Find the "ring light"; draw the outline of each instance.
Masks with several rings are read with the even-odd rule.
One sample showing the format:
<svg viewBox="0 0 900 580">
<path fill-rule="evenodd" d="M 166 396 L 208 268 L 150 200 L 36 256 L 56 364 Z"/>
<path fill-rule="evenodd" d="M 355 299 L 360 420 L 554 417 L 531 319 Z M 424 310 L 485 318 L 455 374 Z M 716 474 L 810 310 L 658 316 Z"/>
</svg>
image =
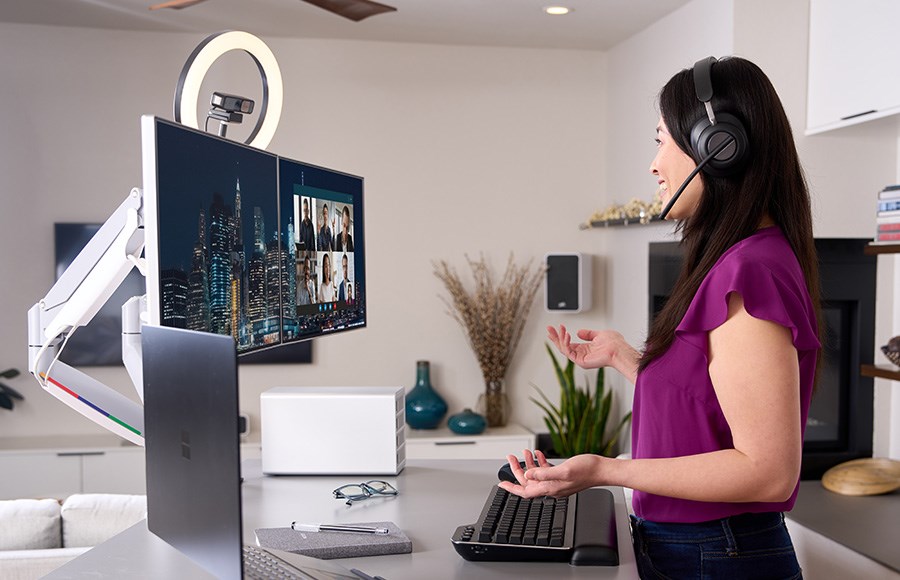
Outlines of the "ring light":
<svg viewBox="0 0 900 580">
<path fill-rule="evenodd" d="M 233 50 L 242 50 L 248 53 L 257 65 L 262 79 L 263 93 L 262 101 L 256 125 L 245 143 L 260 149 L 265 149 L 273 137 L 280 119 L 283 101 L 283 86 L 281 73 L 274 55 L 265 43 L 256 36 L 240 31 L 227 31 L 210 35 L 196 47 L 184 65 L 177 84 L 174 105 L 174 115 L 175 121 L 196 129 L 200 129 L 197 114 L 197 106 L 202 83 L 211 66 L 224 54 Z"/>
</svg>

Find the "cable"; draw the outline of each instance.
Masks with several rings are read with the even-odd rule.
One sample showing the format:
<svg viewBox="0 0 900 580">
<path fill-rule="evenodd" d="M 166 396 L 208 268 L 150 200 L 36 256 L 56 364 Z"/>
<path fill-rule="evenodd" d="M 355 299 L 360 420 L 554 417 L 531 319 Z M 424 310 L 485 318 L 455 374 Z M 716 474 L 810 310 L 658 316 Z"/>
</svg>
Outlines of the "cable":
<svg viewBox="0 0 900 580">
<path fill-rule="evenodd" d="M 46 382 L 50 377 L 51 370 L 54 365 L 58 360 L 62 352 L 70 338 L 73 333 L 74 335 L 75 327 L 70 332 L 65 335 L 62 345 L 58 349 L 54 358 L 48 366 L 47 370 L 45 374 L 45 382 L 44 386 L 46 387 Z"/>
<path fill-rule="evenodd" d="M 51 362 L 48 366 L 42 377 L 39 371 L 40 365 L 40 361 L 47 351 L 53 341 L 48 341 L 44 343 L 38 353 L 35 357 L 33 366 L 31 372 L 39 382 L 42 388 L 47 388 L 51 369 L 58 360 L 69 339 L 76 329 L 74 328 L 64 335 L 62 346 L 60 346 Z"/>
</svg>

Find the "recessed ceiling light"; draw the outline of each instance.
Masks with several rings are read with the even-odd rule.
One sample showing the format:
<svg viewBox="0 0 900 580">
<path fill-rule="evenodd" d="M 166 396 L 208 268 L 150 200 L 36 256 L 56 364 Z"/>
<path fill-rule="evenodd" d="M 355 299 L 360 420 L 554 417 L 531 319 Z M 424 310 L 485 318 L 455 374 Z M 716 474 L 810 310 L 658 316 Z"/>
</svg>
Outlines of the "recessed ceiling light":
<svg viewBox="0 0 900 580">
<path fill-rule="evenodd" d="M 552 15 L 564 15 L 569 13 L 573 10 L 563 6 L 548 6 L 544 8 L 545 13 Z"/>
</svg>

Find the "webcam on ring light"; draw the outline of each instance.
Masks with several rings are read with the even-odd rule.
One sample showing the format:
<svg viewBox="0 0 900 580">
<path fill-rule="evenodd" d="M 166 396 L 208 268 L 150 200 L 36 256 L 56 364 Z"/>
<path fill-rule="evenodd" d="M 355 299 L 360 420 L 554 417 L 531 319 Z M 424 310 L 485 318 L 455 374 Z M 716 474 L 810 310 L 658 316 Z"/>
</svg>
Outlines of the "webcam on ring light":
<svg viewBox="0 0 900 580">
<path fill-rule="evenodd" d="M 225 137 L 228 123 L 241 124 L 244 114 L 252 114 L 255 102 L 251 99 L 240 96 L 217 92 L 213 92 L 211 99 L 211 108 L 208 113 L 207 120 L 214 119 L 220 122 L 218 133 L 219 137 Z"/>
</svg>

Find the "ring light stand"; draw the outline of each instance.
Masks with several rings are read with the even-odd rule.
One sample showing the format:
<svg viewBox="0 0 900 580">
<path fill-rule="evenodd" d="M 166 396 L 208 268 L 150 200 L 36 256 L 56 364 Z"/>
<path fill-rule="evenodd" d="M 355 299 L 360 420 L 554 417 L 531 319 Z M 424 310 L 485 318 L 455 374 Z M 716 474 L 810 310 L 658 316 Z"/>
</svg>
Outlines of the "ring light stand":
<svg viewBox="0 0 900 580">
<path fill-rule="evenodd" d="M 71 366 L 57 360 L 69 337 L 78 328 L 88 324 L 134 266 L 146 274 L 146 262 L 142 254 L 144 246 L 144 192 L 135 187 L 125 200 L 99 230 L 43 298 L 28 310 L 28 343 L 29 369 L 44 390 L 95 423 L 137 445 L 144 446 L 144 425 L 142 405 Z M 201 84 L 211 65 L 226 52 L 239 49 L 249 53 L 258 66 L 263 81 L 263 101 L 257 124 L 245 143 L 263 150 L 268 145 L 280 120 L 283 98 L 282 76 L 273 54 L 261 40 L 245 32 L 229 31 L 208 36 L 191 54 L 180 75 L 175 96 L 175 120 L 198 130 L 197 105 Z M 143 399 L 141 328 L 146 306 L 146 297 L 133 297 L 123 305 L 122 327 L 123 362 L 142 403 Z"/>
<path fill-rule="evenodd" d="M 280 69 L 272 51 L 258 37 L 242 31 L 226 31 L 211 35 L 198 45 L 189 57 L 182 70 L 177 84 L 174 103 L 174 115 L 175 121 L 196 129 L 200 129 L 197 114 L 197 106 L 202 83 L 211 66 L 224 54 L 233 50 L 242 50 L 249 54 L 256 64 L 262 80 L 263 96 L 256 125 L 245 143 L 256 148 L 265 149 L 271 141 L 280 119 L 283 101 L 283 84 Z"/>
</svg>

